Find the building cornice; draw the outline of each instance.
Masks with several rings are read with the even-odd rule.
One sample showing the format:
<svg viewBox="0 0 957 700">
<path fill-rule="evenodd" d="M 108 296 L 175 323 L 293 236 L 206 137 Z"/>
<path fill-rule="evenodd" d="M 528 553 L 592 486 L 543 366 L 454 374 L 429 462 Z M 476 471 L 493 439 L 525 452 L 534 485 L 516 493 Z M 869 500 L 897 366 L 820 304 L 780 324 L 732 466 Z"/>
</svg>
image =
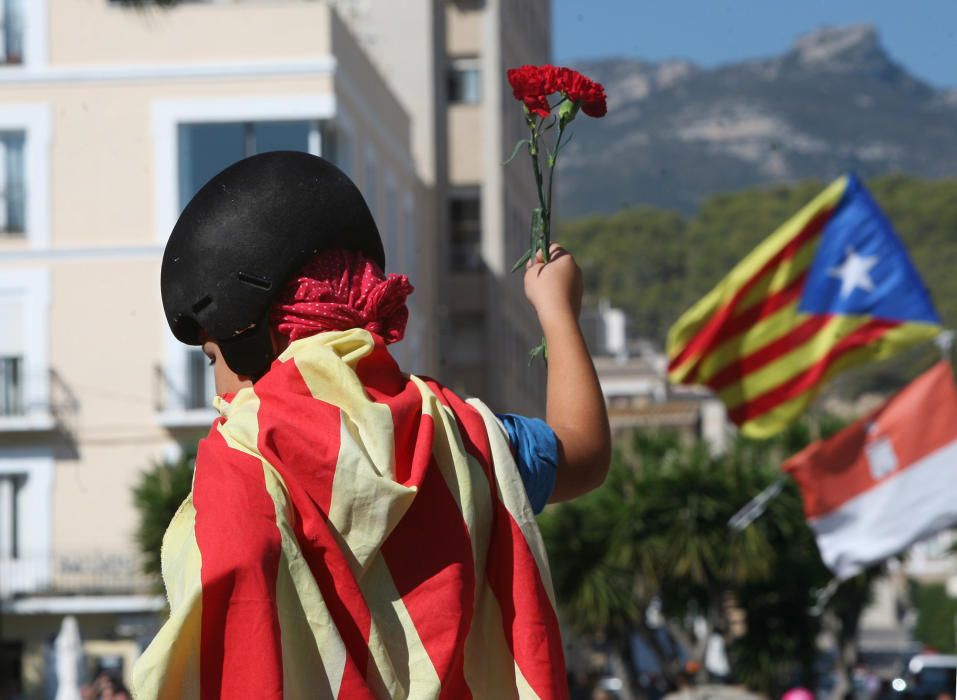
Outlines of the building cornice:
<svg viewBox="0 0 957 700">
<path fill-rule="evenodd" d="M 68 66 L 14 67 L 0 69 L 0 85 L 15 84 L 43 84 L 54 83 L 172 81 L 221 79 L 233 77 L 246 78 L 264 77 L 269 78 L 307 76 L 311 77 L 333 75 L 337 67 L 337 60 L 328 55 L 309 59 L 272 61 L 199 62 L 150 64 L 113 64 Z"/>
</svg>

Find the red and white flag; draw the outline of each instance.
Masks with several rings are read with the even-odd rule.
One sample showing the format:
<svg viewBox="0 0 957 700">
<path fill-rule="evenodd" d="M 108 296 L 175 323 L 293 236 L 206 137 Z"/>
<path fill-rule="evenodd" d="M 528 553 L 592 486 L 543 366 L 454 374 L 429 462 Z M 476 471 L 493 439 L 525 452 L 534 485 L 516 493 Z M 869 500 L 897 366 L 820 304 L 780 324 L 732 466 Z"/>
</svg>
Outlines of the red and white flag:
<svg viewBox="0 0 957 700">
<path fill-rule="evenodd" d="M 957 391 L 949 364 L 942 361 L 910 384 L 878 410 L 826 440 L 812 444 L 786 462 L 781 468 L 795 478 L 801 491 L 808 523 L 815 533 L 823 562 L 843 580 L 935 533 L 957 523 Z"/>
</svg>

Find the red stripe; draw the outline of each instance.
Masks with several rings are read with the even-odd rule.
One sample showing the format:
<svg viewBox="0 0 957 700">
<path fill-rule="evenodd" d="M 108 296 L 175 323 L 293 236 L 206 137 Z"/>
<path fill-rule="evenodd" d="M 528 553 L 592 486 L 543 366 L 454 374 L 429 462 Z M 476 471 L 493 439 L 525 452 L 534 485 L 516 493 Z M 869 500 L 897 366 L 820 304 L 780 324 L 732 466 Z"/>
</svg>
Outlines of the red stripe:
<svg viewBox="0 0 957 700">
<path fill-rule="evenodd" d="M 830 208 L 821 211 L 812 218 L 801 231 L 791 238 L 785 246 L 776 253 L 746 282 L 735 292 L 731 299 L 714 314 L 705 325 L 673 359 L 669 364 L 669 373 L 682 366 L 687 362 L 698 357 L 717 343 L 732 337 L 722 331 L 724 327 L 738 310 L 738 306 L 768 273 L 794 257 L 804 244 L 819 235 L 835 210 Z"/>
<path fill-rule="evenodd" d="M 807 268 L 785 287 L 764 299 L 759 303 L 730 320 L 707 348 L 685 380 L 685 384 L 698 382 L 700 368 L 705 355 L 715 349 L 722 343 L 729 339 L 737 337 L 750 329 L 757 323 L 792 303 L 800 297 L 808 271 Z"/>
<path fill-rule="evenodd" d="M 368 643 L 371 626 L 371 615 L 361 590 L 328 519 L 334 475 L 340 449 L 341 416 L 339 408 L 313 398 L 294 361 L 272 368 L 255 387 L 260 400 L 258 449 L 263 456 L 282 476 L 295 513 L 290 519 L 294 534 L 347 651 L 347 657 L 340 685 L 339 698 L 374 698 L 365 677 L 369 659 Z"/>
<path fill-rule="evenodd" d="M 705 383 L 716 392 L 740 381 L 747 375 L 758 370 L 785 355 L 809 340 L 815 335 L 831 320 L 832 316 L 828 315 L 813 315 L 800 323 L 788 333 L 762 347 L 749 355 L 725 367 Z"/>
<path fill-rule="evenodd" d="M 517 665 L 531 688 L 542 698 L 564 698 L 568 696 L 563 652 L 557 617 L 549 599 L 536 561 L 520 528 L 501 501 L 492 470 L 491 450 L 484 421 L 477 411 L 451 392 L 435 384 L 431 384 L 433 391 L 443 396 L 456 414 L 465 450 L 481 463 L 488 479 L 495 509 L 486 568 L 487 579 L 500 607 L 505 637 Z"/>
<path fill-rule="evenodd" d="M 806 392 L 821 382 L 830 366 L 843 355 L 852 350 L 876 341 L 888 331 L 900 325 L 899 321 L 873 320 L 856 329 L 841 340 L 823 357 L 803 372 L 782 383 L 771 390 L 729 411 L 729 416 L 736 424 L 740 425 L 771 411 L 778 406 Z"/>
<path fill-rule="evenodd" d="M 370 398 L 389 407 L 393 417 L 396 481 L 418 489 L 414 501 L 382 546 L 381 550 L 396 589 L 440 680 L 442 698 L 472 698 L 464 676 L 464 648 L 474 611 L 475 574 L 471 540 L 460 510 L 433 456 L 434 423 L 430 416 L 422 414 L 422 395 L 417 386 L 411 382 L 394 386 L 387 378 L 399 376 L 393 361 L 382 347 L 357 364 L 357 371 Z M 407 676 L 399 681 L 408 684 L 408 669 L 397 667 L 396 672 Z"/>
<path fill-rule="evenodd" d="M 228 447 L 224 439 L 214 427 L 209 436 L 200 443 L 193 486 L 193 501 L 196 511 L 195 534 L 201 557 L 202 609 L 200 659 L 201 694 L 203 698 L 237 697 L 282 698 L 283 678 L 281 639 L 275 594 L 281 545 L 273 503 L 265 488 L 262 464 L 258 459 Z"/>
</svg>

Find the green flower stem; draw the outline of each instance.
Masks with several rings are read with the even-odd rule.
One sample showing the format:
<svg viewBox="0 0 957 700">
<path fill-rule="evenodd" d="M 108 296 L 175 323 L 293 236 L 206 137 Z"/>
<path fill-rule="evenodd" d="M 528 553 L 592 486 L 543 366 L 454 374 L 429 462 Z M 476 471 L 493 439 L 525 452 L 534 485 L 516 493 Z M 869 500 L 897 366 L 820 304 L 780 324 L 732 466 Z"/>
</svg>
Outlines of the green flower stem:
<svg viewBox="0 0 957 700">
<path fill-rule="evenodd" d="M 545 131 L 554 126 L 555 122 L 542 129 L 547 117 L 537 119 L 526 110 L 526 120 L 530 133 L 527 148 L 532 163 L 539 203 L 539 207 L 533 214 L 530 237 L 530 249 L 512 269 L 517 270 L 523 261 L 535 258 L 536 252 L 541 250 L 544 263 L 550 262 L 551 230 L 551 213 L 554 175 L 565 129 L 577 112 L 577 106 L 571 111 L 569 116 L 560 108 L 568 99 L 563 97 L 556 105 L 550 107 L 550 112 L 558 108 L 561 116 L 554 118 L 558 123 L 558 133 L 554 150 L 546 149 L 548 170 L 547 190 L 539 157 L 541 139 Z M 541 344 L 529 353 L 529 363 L 539 354 L 546 364 L 548 355 L 546 342 L 543 336 Z"/>
<path fill-rule="evenodd" d="M 531 131 L 532 133 L 529 146 L 529 153 L 532 163 L 536 183 L 536 187 L 541 210 L 540 224 L 541 228 L 536 241 L 537 245 L 542 251 L 544 261 L 548 263 L 549 257 L 547 241 L 550 237 L 550 212 L 545 199 L 543 175 L 539 159 L 539 143 L 541 135 L 541 126 L 544 120 L 539 118 L 538 122 L 530 122 Z"/>
</svg>

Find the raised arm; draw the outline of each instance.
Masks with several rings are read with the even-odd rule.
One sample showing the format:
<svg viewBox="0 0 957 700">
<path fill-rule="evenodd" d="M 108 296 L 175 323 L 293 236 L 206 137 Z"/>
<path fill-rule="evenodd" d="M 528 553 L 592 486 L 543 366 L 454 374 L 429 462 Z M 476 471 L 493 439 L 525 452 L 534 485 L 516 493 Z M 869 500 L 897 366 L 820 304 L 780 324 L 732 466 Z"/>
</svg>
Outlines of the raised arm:
<svg viewBox="0 0 957 700">
<path fill-rule="evenodd" d="M 559 444 L 559 461 L 555 485 L 550 501 L 555 502 L 572 499 L 599 486 L 607 474 L 611 453 L 610 431 L 604 400 L 596 373 L 578 323 L 583 289 L 581 271 L 571 255 L 554 243 L 548 264 L 542 262 L 541 255 L 527 266 L 525 277 L 525 291 L 538 316 L 548 347 L 546 421 L 555 433 Z"/>
</svg>

